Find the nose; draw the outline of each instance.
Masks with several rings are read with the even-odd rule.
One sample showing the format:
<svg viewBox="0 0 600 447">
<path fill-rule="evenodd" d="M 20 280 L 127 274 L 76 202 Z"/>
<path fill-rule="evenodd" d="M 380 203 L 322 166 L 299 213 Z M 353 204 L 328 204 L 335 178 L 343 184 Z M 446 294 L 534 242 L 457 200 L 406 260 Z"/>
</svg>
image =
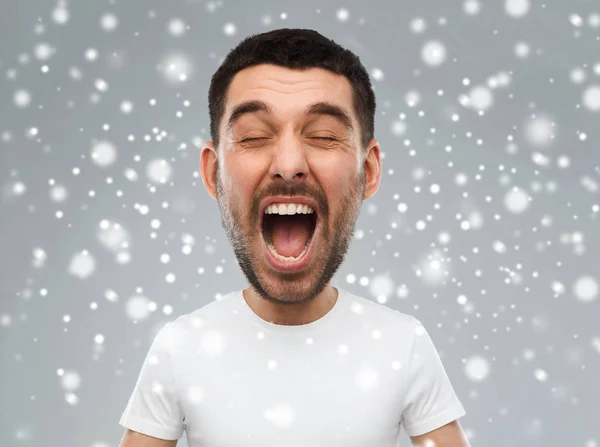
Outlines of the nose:
<svg viewBox="0 0 600 447">
<path fill-rule="evenodd" d="M 305 180 L 308 175 L 308 165 L 305 152 L 300 143 L 296 139 L 291 138 L 281 141 L 281 146 L 276 149 L 271 166 L 270 171 L 271 177 L 280 177 L 287 181 Z"/>
</svg>

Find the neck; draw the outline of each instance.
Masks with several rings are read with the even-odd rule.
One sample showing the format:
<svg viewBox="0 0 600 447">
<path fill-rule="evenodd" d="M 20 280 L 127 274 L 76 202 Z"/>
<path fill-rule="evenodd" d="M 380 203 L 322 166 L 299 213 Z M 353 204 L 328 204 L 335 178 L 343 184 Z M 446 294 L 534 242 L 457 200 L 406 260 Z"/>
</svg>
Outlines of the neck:
<svg viewBox="0 0 600 447">
<path fill-rule="evenodd" d="M 288 303 L 278 300 L 268 300 L 260 296 L 253 287 L 248 287 L 242 291 L 243 297 L 248 305 L 260 318 L 273 324 L 294 326 L 307 324 L 315 321 L 321 318 L 331 310 L 337 301 L 338 297 L 338 290 L 329 283 L 325 289 L 312 299 L 298 303 Z"/>
</svg>

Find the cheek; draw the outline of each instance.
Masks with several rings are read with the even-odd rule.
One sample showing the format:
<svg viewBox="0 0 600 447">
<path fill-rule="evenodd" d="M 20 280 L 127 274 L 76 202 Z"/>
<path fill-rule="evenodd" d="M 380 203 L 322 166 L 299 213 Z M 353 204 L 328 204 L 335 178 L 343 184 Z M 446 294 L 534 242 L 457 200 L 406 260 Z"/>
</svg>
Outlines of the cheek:
<svg viewBox="0 0 600 447">
<path fill-rule="evenodd" d="M 346 157 L 332 157 L 320 161 L 316 166 L 316 171 L 315 173 L 324 189 L 331 206 L 333 199 L 345 196 L 355 180 L 357 175 L 356 168 L 354 160 L 350 160 Z M 335 175 L 330 174 L 335 173 Z"/>
<path fill-rule="evenodd" d="M 244 216 L 248 216 L 251 207 L 258 188 L 260 184 L 261 175 L 261 171 L 258 166 L 254 166 L 237 162 L 235 163 L 229 163 L 227 167 L 227 172 L 228 192 L 232 200 Z"/>
</svg>

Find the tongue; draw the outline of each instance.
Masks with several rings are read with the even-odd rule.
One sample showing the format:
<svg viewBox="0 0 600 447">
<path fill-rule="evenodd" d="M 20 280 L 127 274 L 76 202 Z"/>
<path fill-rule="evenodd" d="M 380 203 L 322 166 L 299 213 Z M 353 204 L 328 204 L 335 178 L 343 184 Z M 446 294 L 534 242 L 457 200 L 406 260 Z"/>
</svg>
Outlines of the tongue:
<svg viewBox="0 0 600 447">
<path fill-rule="evenodd" d="M 273 219 L 272 233 L 271 237 L 274 247 L 278 254 L 288 257 L 297 257 L 303 250 L 310 235 L 311 227 L 310 219 L 301 215 L 288 215 L 284 216 L 278 216 Z"/>
</svg>

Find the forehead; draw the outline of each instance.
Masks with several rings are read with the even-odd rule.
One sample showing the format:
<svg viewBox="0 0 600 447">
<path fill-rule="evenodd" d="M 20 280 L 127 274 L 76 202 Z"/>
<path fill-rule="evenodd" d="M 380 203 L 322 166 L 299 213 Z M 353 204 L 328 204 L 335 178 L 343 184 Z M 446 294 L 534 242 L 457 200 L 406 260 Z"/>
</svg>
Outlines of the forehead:
<svg viewBox="0 0 600 447">
<path fill-rule="evenodd" d="M 304 70 L 297 70 L 270 64 L 262 64 L 249 67 L 235 74 L 228 90 L 226 104 L 226 114 L 237 104 L 244 101 L 255 99 L 260 99 L 271 104 L 278 112 L 303 110 L 306 105 L 318 101 L 328 102 L 341 106 L 353 114 L 352 87 L 349 80 L 344 76 L 322 68 L 312 68 Z"/>
</svg>

